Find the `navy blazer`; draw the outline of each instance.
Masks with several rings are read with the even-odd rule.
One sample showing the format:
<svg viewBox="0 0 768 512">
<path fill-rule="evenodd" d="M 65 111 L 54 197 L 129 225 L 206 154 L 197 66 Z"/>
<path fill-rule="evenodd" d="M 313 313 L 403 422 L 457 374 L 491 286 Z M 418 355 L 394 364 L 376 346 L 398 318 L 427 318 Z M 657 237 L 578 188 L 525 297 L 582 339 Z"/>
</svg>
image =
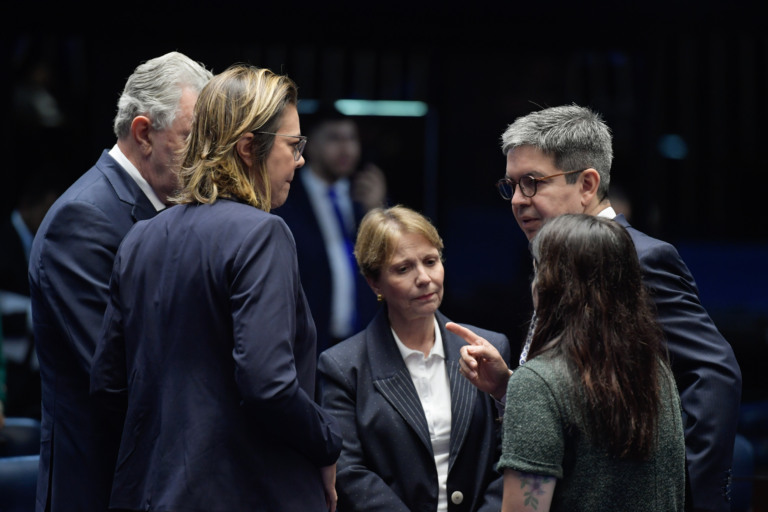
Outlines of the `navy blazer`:
<svg viewBox="0 0 768 512">
<path fill-rule="evenodd" d="M 324 240 L 319 224 L 315 216 L 312 204 L 298 172 L 295 179 L 292 181 L 290 194 L 285 204 L 274 210 L 275 214 L 283 218 L 291 230 L 296 242 L 300 274 L 303 287 L 306 293 L 318 333 L 318 354 L 333 344 L 330 333 L 332 275 Z M 378 303 L 364 277 L 356 272 L 357 309 L 359 324 L 359 331 L 363 329 L 376 313 Z M 365 213 L 359 203 L 353 203 L 356 227 Z M 307 167 L 299 172 L 310 172 Z"/>
<path fill-rule="evenodd" d="M 52 511 L 104 512 L 108 503 L 115 453 L 103 427 L 105 419 L 89 397 L 89 371 L 107 300 L 109 280 L 115 254 L 124 236 L 136 221 L 154 216 L 156 211 L 146 196 L 122 167 L 105 150 L 97 163 L 64 192 L 50 208 L 35 236 L 30 254 L 29 273 L 33 328 L 42 384 L 42 423 L 41 454 L 37 489 L 36 510 L 42 512 L 48 505 Z"/>
<path fill-rule="evenodd" d="M 694 508 L 723 512 L 730 511 L 729 497 L 730 475 L 741 395 L 741 372 L 731 346 L 723 337 L 700 302 L 695 281 L 676 249 L 670 244 L 653 238 L 631 227 L 623 215 L 619 215 L 614 219 L 627 229 L 636 247 L 645 282 L 649 289 L 656 306 L 658 318 L 665 335 L 685 417 L 686 453 L 691 498 Z"/>
<path fill-rule="evenodd" d="M 125 418 L 110 504 L 113 508 L 137 510 L 272 511 L 326 511 L 320 468 L 335 463 L 342 445 L 336 421 L 313 401 L 316 364 L 315 329 L 298 276 L 294 240 L 281 218 L 243 203 L 221 199 L 212 204 L 173 206 L 149 221 L 137 223 L 125 238 L 117 254 L 110 285 L 110 296 L 92 368 L 92 391 Z"/>
<path fill-rule="evenodd" d="M 418 394 L 391 332 L 386 307 L 382 308 L 364 331 L 321 353 L 318 365 L 323 407 L 337 416 L 343 433 L 343 447 L 337 468 L 337 486 L 340 512 L 363 511 L 369 512 L 424 511 L 435 512 L 438 495 L 437 473 L 426 419 Z M 445 349 L 446 365 L 451 387 L 452 418 L 447 493 L 450 512 L 500 511 L 502 494 L 502 475 L 494 469 L 500 455 L 501 434 L 497 408 L 491 396 L 477 389 L 459 373 L 460 348 L 467 342 L 445 329 L 448 319 L 438 312 L 437 318 Z M 502 334 L 467 326 L 494 345 L 508 364 L 510 359 L 509 340 Z"/>
</svg>

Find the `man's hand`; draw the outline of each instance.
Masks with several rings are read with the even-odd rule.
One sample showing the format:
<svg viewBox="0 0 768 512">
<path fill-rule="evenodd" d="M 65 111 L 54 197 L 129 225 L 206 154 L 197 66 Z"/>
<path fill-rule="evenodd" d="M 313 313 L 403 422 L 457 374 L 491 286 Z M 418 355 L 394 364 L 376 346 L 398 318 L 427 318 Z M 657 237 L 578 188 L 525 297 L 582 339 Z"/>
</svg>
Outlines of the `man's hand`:
<svg viewBox="0 0 768 512">
<path fill-rule="evenodd" d="M 326 502 L 329 512 L 335 512 L 337 506 L 338 496 L 335 489 L 336 473 L 336 464 L 335 464 L 321 468 L 322 479 L 325 491 Z"/>
<path fill-rule="evenodd" d="M 461 348 L 460 371 L 473 385 L 482 391 L 490 394 L 499 401 L 505 396 L 507 384 L 510 374 L 509 368 L 496 348 L 489 342 L 468 329 L 450 321 L 446 326 L 447 330 L 463 338 L 469 344 Z"/>
<path fill-rule="evenodd" d="M 384 207 L 386 199 L 387 186 L 384 172 L 376 166 L 372 164 L 366 164 L 361 170 L 354 175 L 351 190 L 351 196 L 353 200 L 359 202 L 363 207 L 366 212 L 377 207 Z"/>
</svg>

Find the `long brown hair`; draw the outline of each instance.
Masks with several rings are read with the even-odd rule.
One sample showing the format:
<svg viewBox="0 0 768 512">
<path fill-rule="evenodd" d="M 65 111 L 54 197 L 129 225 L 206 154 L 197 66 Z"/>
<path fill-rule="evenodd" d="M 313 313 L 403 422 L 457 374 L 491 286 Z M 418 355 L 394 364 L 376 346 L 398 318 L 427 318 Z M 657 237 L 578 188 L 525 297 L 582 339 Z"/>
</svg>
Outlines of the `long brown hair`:
<svg viewBox="0 0 768 512">
<path fill-rule="evenodd" d="M 642 272 L 633 242 L 625 228 L 612 220 L 583 214 L 569 214 L 556 217 L 546 223 L 532 241 L 531 249 L 537 269 L 533 285 L 537 299 L 537 323 L 531 347 L 531 357 L 548 353 L 565 358 L 577 393 L 583 393 L 586 403 L 583 413 L 597 442 L 606 442 L 609 453 L 620 458 L 646 459 L 654 449 L 659 408 L 661 374 L 660 361 L 668 360 L 662 334 L 646 289 L 642 282 Z"/>
</svg>

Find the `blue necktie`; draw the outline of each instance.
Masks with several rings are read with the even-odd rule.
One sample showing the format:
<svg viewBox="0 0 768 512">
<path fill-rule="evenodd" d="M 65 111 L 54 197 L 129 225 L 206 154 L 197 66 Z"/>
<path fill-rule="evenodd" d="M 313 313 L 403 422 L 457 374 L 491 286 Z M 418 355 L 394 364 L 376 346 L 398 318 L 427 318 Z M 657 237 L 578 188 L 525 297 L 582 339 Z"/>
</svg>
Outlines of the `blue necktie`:
<svg viewBox="0 0 768 512">
<path fill-rule="evenodd" d="M 357 314 L 357 288 L 356 284 L 357 278 L 357 266 L 354 254 L 354 235 L 350 230 L 348 224 L 345 220 L 340 208 L 337 195 L 334 186 L 328 187 L 328 195 L 341 231 L 349 264 L 348 266 L 352 277 L 353 287 L 355 295 L 353 302 L 353 308 L 351 318 L 351 333 L 356 333 L 359 329 Z"/>
</svg>

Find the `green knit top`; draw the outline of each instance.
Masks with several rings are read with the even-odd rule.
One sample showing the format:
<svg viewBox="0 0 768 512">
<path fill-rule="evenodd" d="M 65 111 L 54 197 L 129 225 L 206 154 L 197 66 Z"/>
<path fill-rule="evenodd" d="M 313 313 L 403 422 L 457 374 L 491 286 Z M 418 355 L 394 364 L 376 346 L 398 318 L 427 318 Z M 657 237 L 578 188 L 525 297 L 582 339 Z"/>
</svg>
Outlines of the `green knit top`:
<svg viewBox="0 0 768 512">
<path fill-rule="evenodd" d="M 575 392 L 564 361 L 543 355 L 531 360 L 514 372 L 508 383 L 504 420 L 502 455 L 497 467 L 500 472 L 507 468 L 523 472 L 557 477 L 551 511 L 669 512 L 683 510 L 685 486 L 685 452 L 681 410 L 678 392 L 670 370 L 662 363 L 660 376 L 661 398 L 656 450 L 648 461 L 623 460 L 609 456 L 606 450 L 590 440 L 587 420 L 578 412 L 584 408 L 576 402 L 582 394 Z"/>
</svg>

